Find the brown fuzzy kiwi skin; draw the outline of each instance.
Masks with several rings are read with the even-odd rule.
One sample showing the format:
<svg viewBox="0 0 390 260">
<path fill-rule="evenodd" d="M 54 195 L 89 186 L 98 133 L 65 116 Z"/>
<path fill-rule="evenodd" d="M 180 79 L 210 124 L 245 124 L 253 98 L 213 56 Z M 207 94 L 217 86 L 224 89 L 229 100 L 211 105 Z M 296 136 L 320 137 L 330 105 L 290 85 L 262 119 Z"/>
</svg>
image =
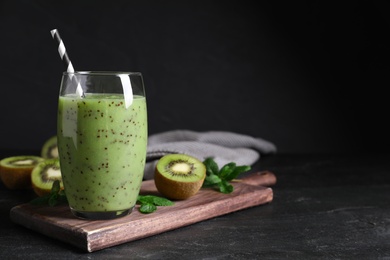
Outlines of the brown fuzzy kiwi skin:
<svg viewBox="0 0 390 260">
<path fill-rule="evenodd" d="M 160 174 L 156 166 L 154 177 L 155 184 L 158 191 L 165 197 L 169 199 L 178 200 L 184 200 L 189 198 L 196 194 L 199 191 L 203 184 L 206 175 L 205 173 L 203 178 L 195 182 L 185 182 L 175 181 L 167 178 Z"/>
<path fill-rule="evenodd" d="M 30 189 L 32 188 L 31 177 L 31 173 L 35 165 L 29 165 L 17 167 L 10 167 L 3 165 L 0 164 L 0 177 L 3 183 L 8 189 L 15 190 L 21 190 Z"/>
</svg>

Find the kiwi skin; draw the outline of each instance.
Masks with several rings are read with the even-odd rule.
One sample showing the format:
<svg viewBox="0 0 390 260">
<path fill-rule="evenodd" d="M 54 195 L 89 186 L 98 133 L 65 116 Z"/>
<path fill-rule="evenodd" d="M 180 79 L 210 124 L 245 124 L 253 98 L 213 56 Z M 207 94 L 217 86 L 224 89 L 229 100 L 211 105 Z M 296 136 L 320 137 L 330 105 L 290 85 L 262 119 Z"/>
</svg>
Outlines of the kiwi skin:
<svg viewBox="0 0 390 260">
<path fill-rule="evenodd" d="M 206 176 L 206 168 L 202 162 L 193 157 L 187 155 L 171 154 L 163 157 L 175 156 L 179 155 L 180 156 L 185 156 L 182 158 L 191 158 L 192 161 L 195 162 L 197 170 L 197 174 L 201 177 L 198 179 L 190 182 L 186 181 L 181 181 L 180 178 L 175 178 L 177 179 L 167 177 L 160 173 L 159 168 L 159 164 L 162 160 L 160 159 L 155 169 L 154 179 L 157 190 L 164 196 L 167 198 L 175 200 L 184 200 L 189 198 L 196 194 L 199 191 L 203 184 L 204 180 Z"/>
<path fill-rule="evenodd" d="M 3 183 L 8 189 L 15 190 L 19 190 L 30 189 L 32 188 L 31 177 L 31 173 L 33 169 L 37 164 L 44 159 L 38 156 L 26 155 L 25 156 L 21 155 L 22 156 L 18 156 L 3 158 L 0 162 L 0 177 Z M 9 162 L 14 162 L 26 160 L 31 160 L 35 163 L 30 164 L 20 165 L 14 165 Z"/>
</svg>

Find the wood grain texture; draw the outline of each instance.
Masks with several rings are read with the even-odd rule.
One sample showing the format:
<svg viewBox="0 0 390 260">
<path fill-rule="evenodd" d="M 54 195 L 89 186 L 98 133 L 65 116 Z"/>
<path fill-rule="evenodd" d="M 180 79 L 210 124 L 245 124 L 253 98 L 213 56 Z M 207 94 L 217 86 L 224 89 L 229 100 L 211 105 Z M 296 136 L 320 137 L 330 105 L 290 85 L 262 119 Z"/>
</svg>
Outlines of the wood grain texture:
<svg viewBox="0 0 390 260">
<path fill-rule="evenodd" d="M 238 182 L 233 182 L 234 190 L 232 194 L 223 194 L 211 189 L 202 189 L 194 196 L 186 200 L 176 201 L 174 206 L 160 207 L 152 214 L 143 214 L 138 211 L 138 204 L 130 215 L 112 220 L 102 220 L 94 221 L 78 219 L 73 216 L 67 205 L 52 207 L 27 204 L 20 205 L 11 209 L 10 215 L 11 221 L 51 237 L 73 245 L 85 251 L 91 252 L 154 235 L 205 220 L 247 208 L 271 202 L 273 198 L 273 190 L 268 187 L 261 186 L 261 184 L 273 185 L 276 181 L 275 176 L 270 172 L 254 174 Z M 141 195 L 150 194 L 159 195 L 153 180 L 142 182 Z"/>
</svg>

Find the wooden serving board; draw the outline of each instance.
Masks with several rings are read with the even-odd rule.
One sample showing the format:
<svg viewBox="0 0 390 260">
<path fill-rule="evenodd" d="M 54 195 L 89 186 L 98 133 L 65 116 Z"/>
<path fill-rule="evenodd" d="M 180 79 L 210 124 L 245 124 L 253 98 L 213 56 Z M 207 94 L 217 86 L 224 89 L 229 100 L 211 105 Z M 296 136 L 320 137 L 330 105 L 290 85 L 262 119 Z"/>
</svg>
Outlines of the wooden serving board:
<svg viewBox="0 0 390 260">
<path fill-rule="evenodd" d="M 28 203 L 13 207 L 10 212 L 10 217 L 13 222 L 48 236 L 73 245 L 85 251 L 91 252 L 154 235 L 208 219 L 251 207 L 271 202 L 273 198 L 273 192 L 271 188 L 267 187 L 276 183 L 275 175 L 270 172 L 260 172 L 249 176 L 238 182 L 233 182 L 234 190 L 231 194 L 223 194 L 212 189 L 202 189 L 195 195 L 187 200 L 175 201 L 175 205 L 171 206 L 160 207 L 154 212 L 150 214 L 144 214 L 140 213 L 137 206 L 130 215 L 112 220 L 83 220 L 74 217 L 66 205 L 52 207 L 32 205 Z M 152 179 L 142 183 L 141 194 L 148 194 L 159 195 Z"/>
</svg>

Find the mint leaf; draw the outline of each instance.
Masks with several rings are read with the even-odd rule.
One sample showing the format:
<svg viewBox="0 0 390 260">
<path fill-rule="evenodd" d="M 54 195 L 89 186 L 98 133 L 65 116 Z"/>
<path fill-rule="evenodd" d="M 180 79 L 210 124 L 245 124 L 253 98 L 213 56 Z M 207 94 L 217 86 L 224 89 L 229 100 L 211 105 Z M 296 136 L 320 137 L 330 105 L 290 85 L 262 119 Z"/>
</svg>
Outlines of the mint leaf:
<svg viewBox="0 0 390 260">
<path fill-rule="evenodd" d="M 232 173 L 235 169 L 236 168 L 236 164 L 232 162 L 233 163 L 229 163 L 223 166 L 219 172 L 219 176 L 223 179 L 224 179 Z"/>
<path fill-rule="evenodd" d="M 174 205 L 174 203 L 168 199 L 157 196 L 151 195 L 138 195 L 137 199 L 137 203 L 141 205 L 140 206 L 139 210 L 141 213 L 148 214 L 153 212 L 157 210 L 157 206 L 169 206 Z"/>
<path fill-rule="evenodd" d="M 155 197 L 153 201 L 154 203 L 154 205 L 159 206 L 171 206 L 175 204 L 171 201 L 165 198 L 159 197 Z"/>
<path fill-rule="evenodd" d="M 157 210 L 157 207 L 154 205 L 150 203 L 145 203 L 140 206 L 139 210 L 141 213 L 148 214 L 153 212 Z"/>
<path fill-rule="evenodd" d="M 60 190 L 58 193 L 58 204 L 65 203 L 69 202 L 68 201 L 65 193 L 65 190 Z"/>
<path fill-rule="evenodd" d="M 53 206 L 57 205 L 58 201 L 58 193 L 55 194 L 55 193 L 51 195 L 48 201 L 49 206 L 53 207 Z"/>
<path fill-rule="evenodd" d="M 51 207 L 55 206 L 62 203 L 67 203 L 67 199 L 64 190 L 61 190 L 60 186 L 60 182 L 61 181 L 57 180 L 53 182 L 51 190 L 49 194 L 33 199 L 33 200 L 29 202 L 34 205 L 48 205 Z"/>
<path fill-rule="evenodd" d="M 138 202 L 141 204 L 145 204 L 149 203 L 153 204 L 153 200 L 152 196 L 146 195 L 147 196 L 138 195 L 137 199 L 137 203 Z"/>
<path fill-rule="evenodd" d="M 214 175 L 206 176 L 204 181 L 203 186 L 208 187 L 213 186 L 221 182 L 220 176 L 219 178 L 218 176 L 213 174 Z"/>
<path fill-rule="evenodd" d="M 153 204 L 157 206 L 170 206 L 175 204 L 171 201 L 165 198 L 160 197 L 152 195 L 139 195 L 137 199 L 140 203 L 141 204 Z"/>
<path fill-rule="evenodd" d="M 233 192 L 234 188 L 229 182 L 238 177 L 242 173 L 250 170 L 252 168 L 246 165 L 238 166 L 233 162 L 228 163 L 224 165 L 220 170 L 217 164 L 212 157 L 206 158 L 203 162 L 206 167 L 206 176 L 202 187 L 213 187 L 218 188 L 221 193 L 227 194 Z"/>
<path fill-rule="evenodd" d="M 59 180 L 55 180 L 52 185 L 52 188 L 50 194 L 58 194 L 58 193 L 60 190 L 60 182 Z"/>
<path fill-rule="evenodd" d="M 211 158 L 206 158 L 203 162 L 206 167 L 206 174 L 209 175 L 214 175 L 218 173 L 219 172 L 219 168 L 216 162 L 210 157 Z"/>
<path fill-rule="evenodd" d="M 249 171 L 251 168 L 250 166 L 244 165 L 243 166 L 239 166 L 235 167 L 235 169 L 226 176 L 225 175 L 225 180 L 230 181 L 237 178 L 241 173 Z"/>
<path fill-rule="evenodd" d="M 219 184 L 218 184 L 220 192 L 226 194 L 228 194 L 232 192 L 234 188 L 233 187 L 233 186 L 226 181 L 225 180 L 223 181 Z"/>
</svg>

